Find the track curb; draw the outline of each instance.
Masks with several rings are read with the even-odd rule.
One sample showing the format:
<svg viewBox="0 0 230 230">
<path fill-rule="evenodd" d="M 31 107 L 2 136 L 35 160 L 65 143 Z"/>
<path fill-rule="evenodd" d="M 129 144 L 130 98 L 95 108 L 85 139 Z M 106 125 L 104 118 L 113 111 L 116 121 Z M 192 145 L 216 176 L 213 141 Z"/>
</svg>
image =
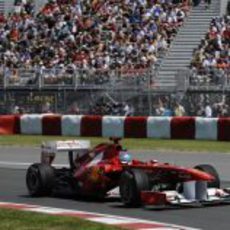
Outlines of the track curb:
<svg viewBox="0 0 230 230">
<path fill-rule="evenodd" d="M 123 229 L 136 230 L 199 230 L 196 228 L 192 228 L 184 226 L 177 225 L 166 223 L 155 221 L 151 221 L 140 219 L 124 217 L 120 216 L 100 214 L 101 213 L 88 212 L 76 210 L 58 208 L 35 205 L 22 203 L 4 202 L 0 202 L 0 208 L 5 208 L 17 210 L 34 212 L 47 214 L 59 216 L 66 216 L 79 218 L 90 221 L 120 227 Z"/>
</svg>

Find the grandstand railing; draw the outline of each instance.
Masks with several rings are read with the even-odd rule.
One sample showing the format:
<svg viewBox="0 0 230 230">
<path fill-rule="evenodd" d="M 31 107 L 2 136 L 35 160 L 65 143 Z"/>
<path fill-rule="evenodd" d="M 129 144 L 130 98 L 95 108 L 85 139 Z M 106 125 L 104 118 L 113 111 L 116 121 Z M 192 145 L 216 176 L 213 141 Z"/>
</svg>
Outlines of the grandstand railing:
<svg viewBox="0 0 230 230">
<path fill-rule="evenodd" d="M 71 89 L 79 89 L 77 88 L 85 89 L 89 88 L 102 89 L 114 88 L 125 89 L 127 88 L 132 89 L 145 89 L 149 87 L 149 85 L 155 82 L 155 74 L 154 70 L 147 68 L 138 68 L 116 69 L 74 69 L 66 67 L 67 68 L 31 68 L 27 69 L 23 68 L 13 68 L 11 69 L 0 66 L 0 87 L 6 89 L 19 88 L 50 89 L 62 88 Z"/>
<path fill-rule="evenodd" d="M 4 88 L 19 87 L 17 88 L 33 87 L 37 87 L 39 86 L 39 82 L 38 80 L 36 71 L 33 69 L 6 69 L 3 71 L 4 79 Z"/>
<path fill-rule="evenodd" d="M 117 89 L 150 90 L 154 90 L 159 89 L 157 83 L 156 72 L 149 68 L 137 68 L 115 69 L 73 69 L 69 67 L 63 68 L 31 68 L 27 69 L 23 68 L 13 68 L 11 69 L 0 66 L 0 88 L 9 89 L 15 88 L 20 89 L 28 88 L 33 89 Z M 193 74 L 195 73 L 188 69 L 182 69 L 184 70 L 179 70 L 176 77 L 177 81 L 176 83 L 178 91 L 195 90 L 230 90 L 230 74 L 227 70 L 223 76 L 215 76 L 207 78 L 205 75 Z M 165 88 L 162 84 L 161 89 Z M 216 80 L 209 80 L 214 79 Z"/>
</svg>

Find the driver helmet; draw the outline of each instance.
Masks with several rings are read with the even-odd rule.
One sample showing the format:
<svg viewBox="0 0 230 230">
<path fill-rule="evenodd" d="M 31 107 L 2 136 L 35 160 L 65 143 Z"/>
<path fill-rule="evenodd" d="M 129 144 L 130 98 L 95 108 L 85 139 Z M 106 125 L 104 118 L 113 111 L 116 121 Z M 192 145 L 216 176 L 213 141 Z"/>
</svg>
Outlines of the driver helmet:
<svg viewBox="0 0 230 230">
<path fill-rule="evenodd" d="M 126 164 L 131 162 L 132 161 L 132 157 L 131 154 L 130 154 L 127 152 L 121 151 L 119 155 L 119 160 L 120 158 L 121 163 L 126 163 Z"/>
</svg>

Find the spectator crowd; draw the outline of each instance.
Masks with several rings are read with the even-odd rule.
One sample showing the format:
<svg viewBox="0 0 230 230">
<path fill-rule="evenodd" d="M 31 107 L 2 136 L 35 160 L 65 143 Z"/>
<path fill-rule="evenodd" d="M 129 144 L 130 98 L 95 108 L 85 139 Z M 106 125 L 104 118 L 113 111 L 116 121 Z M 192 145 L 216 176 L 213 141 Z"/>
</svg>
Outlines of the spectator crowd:
<svg viewBox="0 0 230 230">
<path fill-rule="evenodd" d="M 187 98 L 188 111 L 189 110 L 190 111 L 189 115 L 194 116 L 201 116 L 209 118 L 212 117 L 229 117 L 230 115 L 230 99 L 229 95 L 217 94 L 213 93 L 215 94 L 195 94 L 190 97 Z"/>
<path fill-rule="evenodd" d="M 15 0 L 15 11 L 8 16 L 0 15 L 0 53 L 1 51 L 0 63 L 10 68 L 61 68 L 66 67 L 74 69 L 79 68 L 106 71 L 113 69 L 120 69 L 124 70 L 153 67 L 157 63 L 159 55 L 166 52 L 179 27 L 183 24 L 184 19 L 189 9 L 189 5 L 186 0 L 179 1 L 171 0 L 49 0 L 47 4 L 35 16 L 33 0 Z"/>
<path fill-rule="evenodd" d="M 191 72 L 190 83 L 193 85 L 218 85 L 223 86 L 227 83 L 230 84 L 230 16 L 223 17 L 216 17 L 212 19 L 209 30 L 205 38 L 201 42 L 199 46 L 194 52 L 194 54 L 191 65 Z"/>
<path fill-rule="evenodd" d="M 155 101 L 154 106 L 154 115 L 159 116 L 196 116 L 209 118 L 216 117 L 230 117 L 230 97 L 225 95 L 216 93 L 212 94 L 199 93 L 195 93 L 191 95 L 188 95 L 181 100 L 176 99 L 173 97 L 159 97 L 157 101 Z"/>
</svg>

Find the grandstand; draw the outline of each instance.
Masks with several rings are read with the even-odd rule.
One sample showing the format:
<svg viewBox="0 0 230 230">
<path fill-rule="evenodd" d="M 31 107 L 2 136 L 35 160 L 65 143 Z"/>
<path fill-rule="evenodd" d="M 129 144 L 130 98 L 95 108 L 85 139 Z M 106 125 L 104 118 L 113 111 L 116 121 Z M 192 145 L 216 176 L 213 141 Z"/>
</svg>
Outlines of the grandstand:
<svg viewBox="0 0 230 230">
<path fill-rule="evenodd" d="M 199 6 L 194 7 L 191 11 L 189 16 L 184 24 L 183 28 L 179 32 L 170 49 L 169 55 L 164 59 L 160 69 L 158 77 L 161 84 L 166 85 L 173 88 L 177 87 L 177 81 L 176 76 L 179 71 L 188 68 L 190 64 L 193 54 L 193 50 L 197 48 L 202 38 L 204 37 L 208 30 L 210 21 L 214 17 L 219 15 L 219 8 L 220 2 L 217 0 L 212 3 L 209 9 L 205 10 L 205 3 L 202 2 Z"/>
<path fill-rule="evenodd" d="M 173 110 L 175 104 L 183 103 L 187 115 L 205 114 L 201 111 L 208 102 L 220 105 L 226 110 L 223 114 L 228 114 L 228 94 L 230 90 L 229 63 L 229 18 L 225 17 L 224 23 L 217 20 L 224 2 L 219 0 L 213 1 L 209 7 L 203 2 L 195 6 L 189 1 L 183 0 L 179 1 L 171 0 L 167 1 L 133 0 L 120 1 L 116 0 L 87 0 L 83 1 L 65 0 L 52 0 L 46 1 L 18 0 L 16 1 L 0 1 L 0 9 L 6 14 L 0 18 L 0 81 L 1 113 L 12 111 L 16 107 L 23 107 L 24 112 L 42 112 L 44 108 L 49 111 L 67 113 L 73 107 L 78 107 L 78 113 L 87 113 L 95 110 L 94 106 L 100 106 L 100 100 L 105 112 L 111 114 L 125 101 L 133 107 L 136 115 L 154 115 L 158 107 Z M 218 65 L 214 69 L 200 68 L 205 60 L 196 60 L 200 49 L 205 49 L 210 46 L 205 38 L 210 28 L 210 23 L 216 23 L 217 31 L 222 24 L 218 37 L 224 47 L 224 52 L 217 53 Z M 193 108 L 198 100 L 199 108 Z M 204 57 L 208 52 L 201 52 Z"/>
<path fill-rule="evenodd" d="M 0 13 L 3 14 L 5 10 L 5 5 L 3 0 L 1 1 L 0 2 Z"/>
<path fill-rule="evenodd" d="M 15 9 L 15 3 L 20 2 L 24 2 L 20 0 L 0 0 L 0 13 L 7 15 L 8 14 L 14 11 Z M 39 1 L 34 1 L 35 7 L 35 12 L 39 12 L 39 10 L 49 1 L 47 0 L 37 0 Z"/>
</svg>

